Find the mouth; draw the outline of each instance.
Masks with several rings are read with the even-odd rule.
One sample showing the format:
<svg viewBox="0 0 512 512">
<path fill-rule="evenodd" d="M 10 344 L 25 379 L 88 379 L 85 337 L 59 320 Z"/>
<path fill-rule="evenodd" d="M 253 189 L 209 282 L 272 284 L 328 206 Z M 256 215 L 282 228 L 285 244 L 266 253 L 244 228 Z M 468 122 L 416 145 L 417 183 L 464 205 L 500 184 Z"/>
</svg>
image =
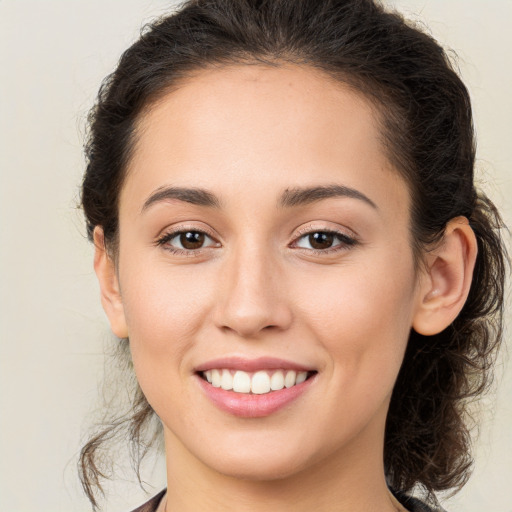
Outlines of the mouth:
<svg viewBox="0 0 512 512">
<path fill-rule="evenodd" d="M 290 389 L 303 383 L 312 377 L 317 371 L 298 371 L 290 369 L 264 369 L 252 372 L 225 368 L 215 368 L 204 371 L 197 372 L 198 376 L 215 388 L 218 388 L 236 393 L 248 395 L 262 395 L 276 392 L 286 389 Z"/>
<path fill-rule="evenodd" d="M 218 408 L 222 411 L 241 418 L 261 418 L 271 415 L 301 402 L 301 397 L 308 395 L 316 382 L 318 373 L 316 369 L 280 359 L 265 357 L 251 360 L 237 357 L 229 357 L 211 361 L 200 366 L 195 369 L 195 374 L 197 381 L 205 396 Z"/>
<path fill-rule="evenodd" d="M 271 415 L 301 402 L 301 397 L 309 394 L 317 380 L 318 372 L 315 368 L 282 359 L 271 357 L 262 357 L 250 360 L 245 357 L 229 356 L 204 363 L 195 368 L 195 376 L 206 397 L 219 409 L 232 415 L 242 418 L 260 418 Z"/>
</svg>

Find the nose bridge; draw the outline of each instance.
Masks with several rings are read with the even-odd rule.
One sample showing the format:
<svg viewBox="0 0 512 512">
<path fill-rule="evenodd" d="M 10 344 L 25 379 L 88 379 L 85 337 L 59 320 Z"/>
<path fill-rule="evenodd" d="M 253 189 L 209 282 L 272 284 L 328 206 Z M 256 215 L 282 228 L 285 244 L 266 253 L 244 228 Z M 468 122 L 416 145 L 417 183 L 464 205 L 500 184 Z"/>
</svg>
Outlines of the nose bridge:
<svg viewBox="0 0 512 512">
<path fill-rule="evenodd" d="M 216 319 L 219 327 L 237 332 L 240 336 L 247 337 L 256 336 L 264 328 L 286 329 L 291 321 L 291 311 L 288 303 L 282 274 L 280 270 L 277 256 L 268 245 L 254 239 L 241 241 L 230 252 L 223 267 L 223 297 L 218 301 Z"/>
</svg>

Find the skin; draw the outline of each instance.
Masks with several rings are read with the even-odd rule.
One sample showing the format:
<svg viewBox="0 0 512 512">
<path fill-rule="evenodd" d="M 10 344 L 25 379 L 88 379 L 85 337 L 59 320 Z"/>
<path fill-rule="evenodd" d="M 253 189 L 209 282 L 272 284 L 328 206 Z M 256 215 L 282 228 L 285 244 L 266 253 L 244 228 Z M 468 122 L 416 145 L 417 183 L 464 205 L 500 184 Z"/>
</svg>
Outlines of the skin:
<svg viewBox="0 0 512 512">
<path fill-rule="evenodd" d="M 120 197 L 119 252 L 114 260 L 105 249 L 101 226 L 95 230 L 96 252 L 95 267 L 101 284 L 103 304 L 115 335 L 129 338 L 135 370 L 143 392 L 163 423 L 167 458 L 168 510 L 307 511 L 387 512 L 402 510 L 386 488 L 383 464 L 384 426 L 392 389 L 401 364 L 411 327 L 426 335 L 441 331 L 455 318 L 467 297 L 476 253 L 475 238 L 465 218 L 454 219 L 447 227 L 444 242 L 425 257 L 425 265 L 415 269 L 411 247 L 409 209 L 411 199 L 406 183 L 391 166 L 380 143 L 378 115 L 362 95 L 305 67 L 289 66 L 271 68 L 259 65 L 202 71 L 159 100 L 139 121 L 137 142 Z M 263 418 L 239 418 L 218 409 L 201 391 L 193 368 L 207 361 L 225 356 L 276 357 L 315 368 L 318 373 L 306 392 L 287 407 Z M 341 196 L 285 208 L 277 206 L 281 194 L 288 189 L 335 184 L 355 190 L 369 199 Z M 167 187 L 201 187 L 218 197 L 219 209 L 173 199 L 161 199 L 143 208 L 154 192 Z M 158 245 L 161 236 L 175 229 L 208 232 L 204 248 L 175 255 L 168 249 L 180 247 L 177 238 Z M 334 230 L 356 242 L 335 238 L 331 249 L 312 251 L 308 234 Z"/>
</svg>

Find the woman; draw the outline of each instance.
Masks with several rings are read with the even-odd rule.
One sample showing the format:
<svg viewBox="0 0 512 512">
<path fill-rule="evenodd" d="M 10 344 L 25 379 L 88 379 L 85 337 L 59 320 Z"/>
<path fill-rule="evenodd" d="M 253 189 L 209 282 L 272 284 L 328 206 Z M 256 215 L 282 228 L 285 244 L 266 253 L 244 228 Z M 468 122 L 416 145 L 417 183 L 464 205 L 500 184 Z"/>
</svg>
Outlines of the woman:
<svg viewBox="0 0 512 512">
<path fill-rule="evenodd" d="M 138 511 L 238 510 L 401 511 L 436 510 L 435 491 L 462 487 L 471 467 L 468 430 L 464 423 L 467 401 L 483 392 L 500 338 L 505 256 L 499 233 L 501 219 L 490 201 L 473 187 L 474 146 L 469 95 L 437 42 L 370 0 L 198 0 L 185 3 L 178 12 L 153 24 L 123 56 L 115 72 L 105 81 L 92 115 L 82 198 L 104 307 L 115 335 L 129 348 L 139 386 L 128 423 L 135 443 L 155 414 L 161 422 L 167 463 L 167 488 Z M 81 477 L 93 505 L 102 474 L 98 464 L 98 448 L 122 422 L 100 431 L 82 450 Z M 416 487 L 424 489 L 429 505 L 406 495 Z"/>
</svg>

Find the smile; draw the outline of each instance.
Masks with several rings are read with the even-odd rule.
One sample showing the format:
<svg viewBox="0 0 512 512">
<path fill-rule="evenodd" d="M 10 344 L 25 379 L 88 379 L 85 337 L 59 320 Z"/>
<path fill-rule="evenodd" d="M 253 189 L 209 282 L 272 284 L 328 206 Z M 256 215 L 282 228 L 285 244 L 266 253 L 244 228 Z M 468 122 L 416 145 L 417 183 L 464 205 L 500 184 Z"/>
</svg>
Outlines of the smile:
<svg viewBox="0 0 512 512">
<path fill-rule="evenodd" d="M 248 372 L 240 370 L 220 369 L 211 369 L 206 371 L 200 372 L 200 375 L 215 388 L 220 388 L 227 391 L 232 391 L 236 393 L 262 395 L 298 385 L 305 381 L 311 376 L 313 372 L 289 370 L 261 370 L 254 372 Z"/>
<path fill-rule="evenodd" d="M 205 396 L 214 406 L 228 414 L 242 418 L 260 418 L 265 417 L 292 406 L 314 386 L 318 376 L 318 371 L 311 367 L 280 359 L 265 357 L 250 360 L 245 358 L 235 357 L 227 357 L 205 363 L 195 369 L 195 374 L 197 381 Z"/>
</svg>

